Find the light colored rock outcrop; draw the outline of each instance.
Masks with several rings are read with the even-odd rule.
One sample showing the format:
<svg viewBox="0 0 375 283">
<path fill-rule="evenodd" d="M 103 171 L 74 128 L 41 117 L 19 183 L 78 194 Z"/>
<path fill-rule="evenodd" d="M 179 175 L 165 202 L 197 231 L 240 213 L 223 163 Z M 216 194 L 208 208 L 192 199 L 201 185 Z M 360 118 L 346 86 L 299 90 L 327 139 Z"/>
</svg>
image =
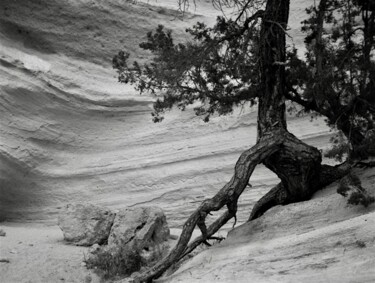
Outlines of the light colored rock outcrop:
<svg viewBox="0 0 375 283">
<path fill-rule="evenodd" d="M 170 233 L 163 210 L 157 207 L 137 207 L 133 208 L 127 208 L 118 212 L 116 215 L 108 240 L 108 245 L 123 245 L 133 241 L 138 245 L 144 248 L 150 245 L 160 244 L 168 239 Z"/>
<path fill-rule="evenodd" d="M 156 260 L 164 255 L 164 253 L 168 247 L 167 241 L 169 237 L 170 233 L 166 219 L 166 217 L 162 209 L 157 207 L 137 207 L 133 208 L 128 208 L 121 211 L 116 215 L 108 240 L 108 244 L 112 250 L 122 246 L 127 246 L 131 249 L 137 250 L 146 264 Z"/>
<path fill-rule="evenodd" d="M 85 203 L 78 203 L 76 204 L 70 204 L 66 205 L 65 209 L 58 219 L 58 224 L 64 235 L 64 239 L 69 242 L 82 246 L 90 246 L 94 244 L 101 244 L 107 240 L 115 217 L 115 214 L 108 209 L 96 205 Z"/>
<path fill-rule="evenodd" d="M 157 207 L 138 207 L 134 208 L 127 208 L 122 210 L 117 213 L 108 239 L 108 245 L 100 247 L 95 245 L 89 250 L 90 254 L 88 260 L 89 264 L 95 266 L 95 262 L 99 262 L 101 257 L 109 258 L 106 255 L 110 254 L 115 262 L 119 256 L 120 257 L 127 253 L 140 255 L 140 259 L 143 265 L 150 265 L 164 256 L 169 247 L 168 242 L 170 231 L 163 210 Z"/>
</svg>

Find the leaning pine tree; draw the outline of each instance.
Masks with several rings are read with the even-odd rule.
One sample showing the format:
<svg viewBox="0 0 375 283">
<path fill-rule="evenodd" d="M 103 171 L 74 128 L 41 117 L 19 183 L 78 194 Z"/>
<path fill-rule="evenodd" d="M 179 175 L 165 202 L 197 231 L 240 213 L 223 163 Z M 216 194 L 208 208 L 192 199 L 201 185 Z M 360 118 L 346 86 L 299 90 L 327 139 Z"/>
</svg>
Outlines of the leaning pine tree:
<svg viewBox="0 0 375 283">
<path fill-rule="evenodd" d="M 121 52 L 113 58 L 113 66 L 118 70 L 120 82 L 133 84 L 141 92 L 163 93 L 163 97 L 155 102 L 153 116 L 155 122 L 160 122 L 164 111 L 178 105 L 183 111 L 187 105 L 201 103 L 193 110 L 207 122 L 214 112 L 220 115 L 230 113 L 235 106 L 249 101 L 251 105 L 258 101 L 258 136 L 256 145 L 243 152 L 236 163 L 231 180 L 213 197 L 204 201 L 186 221 L 177 244 L 164 259 L 138 276 L 134 281 L 149 282 L 158 277 L 173 264 L 177 262 L 199 245 L 206 242 L 225 224 L 231 219 L 236 217 L 238 199 L 248 184 L 250 176 L 257 165 L 262 163 L 279 177 L 281 182 L 260 199 L 251 212 L 249 220 L 257 218 L 270 208 L 276 205 L 308 200 L 316 191 L 348 174 L 353 163 L 345 162 L 337 166 L 321 165 L 322 158 L 319 150 L 301 141 L 287 130 L 285 101 L 292 98 L 303 106 L 310 101 L 318 109 L 325 106 L 318 103 L 315 96 L 306 97 L 296 91 L 304 84 L 290 68 L 293 64 L 302 70 L 308 68 L 291 53 L 286 52 L 286 36 L 289 13 L 289 0 L 270 0 L 226 1 L 214 0 L 214 3 L 232 4 L 238 7 L 239 11 L 237 18 L 228 20 L 223 17 L 219 17 L 215 26 L 210 29 L 200 22 L 188 30 L 194 41 L 183 44 L 175 44 L 170 33 L 160 25 L 154 33 L 150 32 L 141 47 L 152 52 L 155 56 L 151 63 L 144 65 L 134 62 L 130 67 L 128 64 L 129 54 Z M 208 227 L 205 223 L 205 218 L 212 211 L 217 211 L 226 206 L 225 212 Z M 189 244 L 194 227 L 199 227 L 202 235 Z M 316 78 L 322 75 L 317 73 Z"/>
</svg>

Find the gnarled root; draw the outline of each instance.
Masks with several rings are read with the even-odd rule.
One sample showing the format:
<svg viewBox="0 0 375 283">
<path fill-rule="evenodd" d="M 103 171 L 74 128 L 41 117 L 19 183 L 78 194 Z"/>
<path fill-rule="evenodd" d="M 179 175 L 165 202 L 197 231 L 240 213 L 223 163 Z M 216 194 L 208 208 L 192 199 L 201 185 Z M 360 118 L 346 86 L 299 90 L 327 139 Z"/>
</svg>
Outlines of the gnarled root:
<svg viewBox="0 0 375 283">
<path fill-rule="evenodd" d="M 258 201 L 254 206 L 252 210 L 248 221 L 254 220 L 255 219 L 261 216 L 268 210 L 273 207 L 277 205 L 281 205 L 285 204 L 288 200 L 288 193 L 286 189 L 284 187 L 282 183 L 280 183 L 274 187 L 260 199 Z"/>
<path fill-rule="evenodd" d="M 336 167 L 321 165 L 321 155 L 316 149 L 305 144 L 286 131 L 280 130 L 269 133 L 265 133 L 255 146 L 241 154 L 236 164 L 233 177 L 213 198 L 205 200 L 184 224 L 182 232 L 177 244 L 163 260 L 134 279 L 135 282 L 151 282 L 153 278 L 158 278 L 167 269 L 192 251 L 201 244 L 208 244 L 207 240 L 211 238 L 216 232 L 232 218 L 236 216 L 238 199 L 248 184 L 250 176 L 257 165 L 263 162 L 280 177 L 281 183 L 275 187 L 260 200 L 253 209 L 250 219 L 257 218 L 270 208 L 276 205 L 305 200 L 311 197 L 314 192 L 347 174 L 350 169 L 350 165 L 344 164 Z M 226 206 L 227 210 L 207 228 L 205 221 L 207 215 L 212 211 L 217 211 Z M 193 231 L 197 225 L 203 234 L 189 244 Z"/>
<path fill-rule="evenodd" d="M 285 205 L 294 202 L 298 201 L 295 197 L 291 198 L 288 190 L 284 187 L 283 183 L 280 183 L 274 187 L 259 200 L 254 206 L 250 214 L 249 221 L 253 220 L 261 216 L 268 210 L 273 207 L 277 205 Z M 311 195 L 317 191 L 334 182 L 346 176 L 350 171 L 353 165 L 348 162 L 345 162 L 336 166 L 322 165 L 320 166 L 320 170 L 318 178 L 314 181 L 310 187 L 310 191 Z M 301 199 L 302 201 L 307 199 Z"/>
<path fill-rule="evenodd" d="M 242 153 L 235 166 L 235 172 L 231 179 L 213 198 L 205 200 L 193 214 L 188 219 L 183 226 L 183 229 L 177 244 L 164 259 L 134 279 L 134 282 L 151 282 L 153 278 L 157 278 L 173 264 L 177 262 L 201 244 L 204 243 L 232 218 L 235 217 L 237 210 L 237 203 L 238 199 L 248 184 L 251 175 L 256 166 L 269 156 L 277 151 L 288 133 L 282 130 L 268 134 L 264 134 L 257 144 L 248 150 Z M 227 207 L 226 211 L 207 228 L 205 221 L 206 216 L 212 211 L 219 211 L 223 206 Z M 203 234 L 189 244 L 193 231 L 197 225 Z"/>
</svg>

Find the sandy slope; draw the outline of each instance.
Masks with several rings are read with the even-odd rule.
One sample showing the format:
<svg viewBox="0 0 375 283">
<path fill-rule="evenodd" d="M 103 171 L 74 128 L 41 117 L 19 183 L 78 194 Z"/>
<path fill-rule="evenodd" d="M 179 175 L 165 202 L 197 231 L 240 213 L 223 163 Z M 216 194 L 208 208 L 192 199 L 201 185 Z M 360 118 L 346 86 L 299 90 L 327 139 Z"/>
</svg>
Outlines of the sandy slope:
<svg viewBox="0 0 375 283">
<path fill-rule="evenodd" d="M 199 254 L 182 265 L 176 273 L 160 282 L 301 282 L 375 282 L 375 203 L 367 208 L 347 205 L 346 200 L 335 192 L 337 186 L 333 185 L 317 193 L 310 201 L 273 208 L 260 218 L 247 224 L 237 227 L 229 233 L 227 240 Z M 365 187 L 375 195 L 375 170 L 359 171 Z"/>
</svg>

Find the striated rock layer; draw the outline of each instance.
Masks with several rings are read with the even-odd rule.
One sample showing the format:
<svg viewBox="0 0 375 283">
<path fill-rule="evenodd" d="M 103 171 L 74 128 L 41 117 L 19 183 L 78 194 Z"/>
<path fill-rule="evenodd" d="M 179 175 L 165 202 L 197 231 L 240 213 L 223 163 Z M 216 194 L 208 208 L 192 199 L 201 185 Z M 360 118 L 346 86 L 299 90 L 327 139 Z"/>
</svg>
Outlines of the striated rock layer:
<svg viewBox="0 0 375 283">
<path fill-rule="evenodd" d="M 176 12 L 167 8 L 143 3 L 133 4 L 128 1 L 56 1 L 1 0 L 0 8 L 0 82 L 0 218 L 10 220 L 55 220 L 60 209 L 68 202 L 85 201 L 107 206 L 113 209 L 140 205 L 161 206 L 166 213 L 171 228 L 181 226 L 185 218 L 205 198 L 212 196 L 230 178 L 235 162 L 242 151 L 254 144 L 256 132 L 256 114 L 253 109 L 247 108 L 240 109 L 231 116 L 214 118 L 210 123 L 204 123 L 189 110 L 184 112 L 173 111 L 167 115 L 165 121 L 159 124 L 152 123 L 150 114 L 153 97 L 137 95 L 131 87 L 118 84 L 116 74 L 111 68 L 111 58 L 120 49 L 127 49 L 135 59 L 145 60 L 151 55 L 136 46 L 145 38 L 145 33 L 161 23 L 181 34 L 185 28 L 198 20 L 212 22 L 217 12 L 205 2 L 182 19 L 176 17 Z M 321 149 L 326 147 L 330 134 L 322 120 L 309 121 L 309 116 L 301 119 L 290 119 L 289 128 L 298 136 Z M 241 199 L 239 221 L 246 219 L 253 203 L 278 181 L 270 172 L 263 168 L 258 168 L 251 180 L 253 187 Z M 294 42 L 299 45 L 301 41 L 297 27 L 303 18 L 303 9 L 308 1 L 293 1 L 290 34 L 295 38 Z M 170 7 L 175 2 L 171 0 L 162 3 Z"/>
</svg>

